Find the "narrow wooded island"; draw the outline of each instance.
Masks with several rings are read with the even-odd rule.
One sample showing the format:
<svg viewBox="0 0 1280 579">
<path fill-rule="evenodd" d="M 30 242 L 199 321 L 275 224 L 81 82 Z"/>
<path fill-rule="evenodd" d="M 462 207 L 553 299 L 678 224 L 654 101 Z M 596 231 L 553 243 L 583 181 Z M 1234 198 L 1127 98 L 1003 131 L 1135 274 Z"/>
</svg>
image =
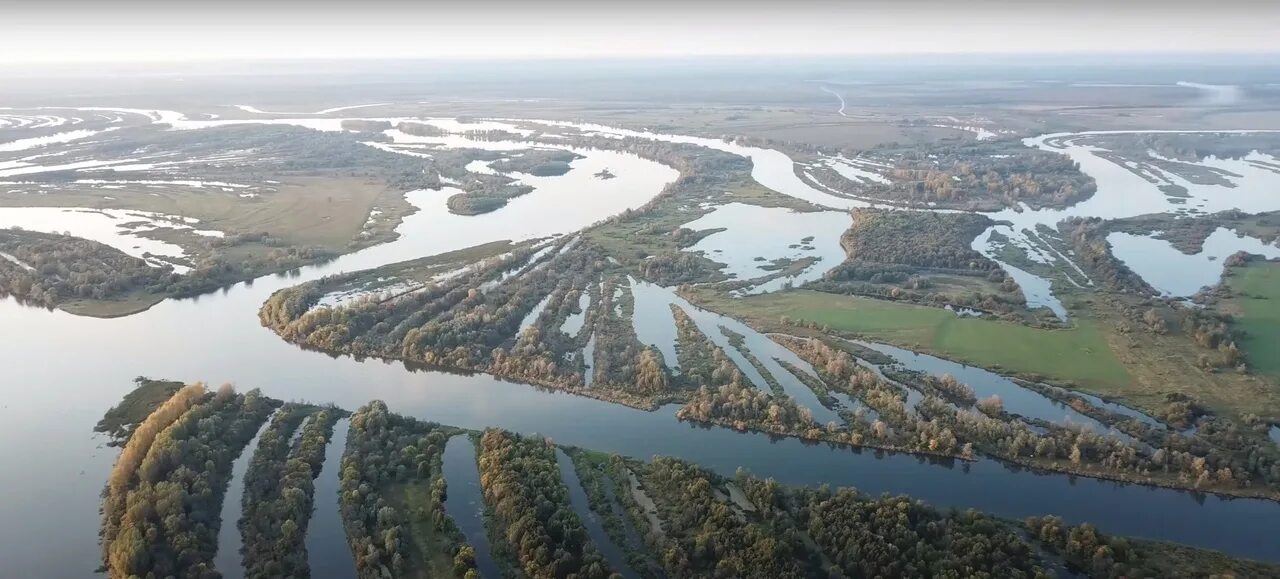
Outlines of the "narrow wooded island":
<svg viewBox="0 0 1280 579">
<path fill-rule="evenodd" d="M 1171 544 L 1110 536 L 1087 524 L 1068 526 L 1053 515 L 1012 522 L 969 511 L 941 511 L 904 496 L 869 497 L 851 488 L 792 488 L 742 472 L 728 478 L 684 461 L 661 456 L 646 461 L 555 444 L 553 440 L 495 429 L 474 432 L 397 415 L 377 400 L 351 414 L 342 460 L 340 498 L 340 509 L 348 544 L 330 546 L 351 550 L 358 577 L 481 577 L 481 569 L 500 569 L 503 576 L 558 578 L 669 577 L 942 577 L 957 576 L 1052 577 L 1062 568 L 1093 577 L 1280 577 L 1280 568 Z M 215 515 L 225 498 L 230 463 L 242 452 L 252 452 L 239 525 L 243 539 L 245 577 L 310 577 L 303 542 L 313 505 L 335 497 L 315 497 L 312 484 L 340 409 L 274 401 L 255 392 L 241 395 L 226 386 L 213 393 L 202 386 L 140 379 L 136 390 L 108 414 L 99 430 L 114 432 L 124 445 L 103 494 L 104 571 L 112 578 L 149 577 L 220 578 L 211 563 L 221 522 Z M 483 509 L 478 513 L 451 502 L 450 483 L 468 484 L 443 463 L 444 448 L 456 437 L 470 441 L 472 467 L 478 470 Z M 455 519 L 479 516 L 486 535 L 466 536 Z M 245 446 L 265 421 L 256 449 Z"/>
</svg>

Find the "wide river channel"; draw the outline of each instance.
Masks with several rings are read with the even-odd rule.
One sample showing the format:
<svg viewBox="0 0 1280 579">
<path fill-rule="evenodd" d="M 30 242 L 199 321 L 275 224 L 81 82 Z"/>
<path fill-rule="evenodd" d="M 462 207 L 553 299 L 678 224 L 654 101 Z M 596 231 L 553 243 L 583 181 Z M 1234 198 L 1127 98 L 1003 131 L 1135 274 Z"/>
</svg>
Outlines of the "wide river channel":
<svg viewBox="0 0 1280 579">
<path fill-rule="evenodd" d="M 1219 497 L 1029 471 L 989 460 L 966 463 L 937 463 L 910 456 L 857 451 L 680 423 L 671 407 L 649 412 L 477 375 L 412 370 L 399 363 L 328 356 L 289 345 L 258 324 L 257 309 L 273 291 L 332 273 L 360 270 L 500 239 L 524 239 L 577 231 L 601 219 L 646 202 L 677 176 L 670 168 L 617 152 L 600 161 L 619 177 L 606 196 L 590 196 L 587 187 L 542 188 L 493 213 L 462 219 L 443 210 L 448 191 L 415 191 L 407 198 L 421 209 L 400 225 L 400 238 L 288 276 L 269 276 L 196 299 L 163 302 L 143 313 L 118 319 L 92 319 L 0 301 L 0 365 L 5 371 L 0 412 L 0 534 L 0 577 L 84 578 L 92 575 L 99 562 L 98 538 L 100 491 L 117 453 L 90 431 L 106 409 L 118 402 L 138 375 L 258 388 L 275 398 L 337 404 L 351 410 L 373 399 L 385 400 L 393 411 L 467 428 L 497 427 L 549 436 L 560 442 L 645 458 L 660 454 L 681 457 L 729 475 L 739 468 L 786 483 L 848 485 L 870 493 L 904 493 L 944 507 L 973 508 L 1011 518 L 1055 513 L 1073 522 L 1091 521 L 1105 531 L 1175 541 L 1259 559 L 1279 560 L 1280 503 Z M 756 178 L 769 187 L 795 178 L 789 159 L 780 152 L 719 144 L 754 159 Z M 317 531 L 315 525 L 336 524 L 334 518 L 316 515 L 310 532 L 340 542 L 341 533 Z M 330 508 L 331 496 L 316 499 L 319 509 Z M 322 547 L 308 541 L 313 554 Z"/>
</svg>

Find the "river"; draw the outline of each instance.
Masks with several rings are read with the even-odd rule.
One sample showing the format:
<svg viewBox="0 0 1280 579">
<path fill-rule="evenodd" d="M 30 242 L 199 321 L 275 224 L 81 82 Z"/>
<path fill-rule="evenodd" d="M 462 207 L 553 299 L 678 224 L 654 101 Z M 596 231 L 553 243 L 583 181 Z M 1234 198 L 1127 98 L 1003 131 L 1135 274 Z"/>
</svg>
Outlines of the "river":
<svg viewBox="0 0 1280 579">
<path fill-rule="evenodd" d="M 340 476 L 342 469 L 342 456 L 345 451 L 350 419 L 344 418 L 335 422 L 333 434 L 325 450 L 325 457 L 321 472 L 314 482 L 314 513 L 308 524 L 305 545 L 312 579 L 345 579 L 355 577 L 355 560 L 350 547 L 346 540 L 346 534 L 340 511 Z"/>
<path fill-rule="evenodd" d="M 545 187 L 481 217 L 459 217 L 442 210 L 448 191 L 417 191 L 407 199 L 422 209 L 399 226 L 400 238 L 291 275 L 265 277 L 195 299 L 166 301 L 141 314 L 118 319 L 95 319 L 22 306 L 8 298 L 0 303 L 0 361 L 7 371 L 0 414 L 0 460 L 11 466 L 0 471 L 0 559 L 5 577 L 89 578 L 98 563 L 99 492 L 118 451 L 90 433 L 91 426 L 132 387 L 135 375 L 239 385 L 282 399 L 329 402 L 351 410 L 373 399 L 384 399 L 393 411 L 468 428 L 500 427 L 551 436 L 558 442 L 645 458 L 660 454 L 683 457 L 730 476 L 739 467 L 784 483 L 850 485 L 871 493 L 906 493 L 942 506 L 970 507 L 1013 518 L 1053 513 L 1072 521 L 1090 521 L 1108 532 L 1172 540 L 1256 558 L 1280 560 L 1273 533 L 1280 516 L 1280 504 L 1257 500 L 1234 500 L 1067 476 L 1039 474 L 986 460 L 965 464 L 936 464 L 912 456 L 859 452 L 713 428 L 699 428 L 675 421 L 673 406 L 649 412 L 477 375 L 408 370 L 403 364 L 332 356 L 292 347 L 258 324 L 257 309 L 273 291 L 328 274 L 359 270 L 504 238 L 526 239 L 575 232 L 604 217 L 641 205 L 676 177 L 675 170 L 617 152 L 606 159 L 616 194 L 587 196 L 584 189 Z M 757 163 L 753 173 L 764 186 L 787 188 L 799 183 L 784 153 L 689 137 L 681 142 L 706 142 L 737 150 Z M 332 518 L 319 514 L 312 520 L 312 533 Z M 560 211 L 581 201 L 582 211 Z"/>
</svg>

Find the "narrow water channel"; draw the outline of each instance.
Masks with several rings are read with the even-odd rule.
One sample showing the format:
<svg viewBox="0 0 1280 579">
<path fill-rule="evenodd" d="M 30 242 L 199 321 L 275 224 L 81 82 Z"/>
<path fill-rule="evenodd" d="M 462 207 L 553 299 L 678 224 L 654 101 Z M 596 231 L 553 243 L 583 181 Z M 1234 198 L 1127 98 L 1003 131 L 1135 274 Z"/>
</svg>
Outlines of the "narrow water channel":
<svg viewBox="0 0 1280 579">
<path fill-rule="evenodd" d="M 314 418 L 314 414 L 304 417 L 290 435 L 288 446 L 291 452 L 297 445 L 309 422 Z"/>
<path fill-rule="evenodd" d="M 593 385 L 595 374 L 595 360 L 594 362 L 596 337 L 593 332 L 589 338 L 582 351 L 584 367 L 584 382 L 585 386 L 589 387 Z"/>
<path fill-rule="evenodd" d="M 578 302 L 579 312 L 570 314 L 565 320 L 561 326 L 560 330 L 571 337 L 576 337 L 581 330 L 585 322 L 586 314 L 590 306 L 591 300 L 590 293 L 584 288 L 579 295 Z"/>
<path fill-rule="evenodd" d="M 466 218 L 446 213 L 442 191 L 414 191 L 405 197 L 421 211 L 404 219 L 400 239 L 285 276 L 268 276 L 195 299 L 165 301 L 138 315 L 104 321 L 25 307 L 10 298 L 0 299 L 0 328 L 21 328 L 0 334 L 0 395 L 13 402 L 0 410 L 0 464 L 22 464 L 25 468 L 0 470 L 0 521 L 21 521 L 0 526 L 0 559 L 8 576 L 77 579 L 89 576 L 100 558 L 97 536 L 101 484 L 118 452 L 83 434 L 130 389 L 135 376 L 236 383 L 277 398 L 331 402 L 350 409 L 381 398 L 397 413 L 470 428 L 498 426 L 526 434 L 542 433 L 564 443 L 646 459 L 659 454 L 683 458 L 730 476 L 740 467 L 785 483 L 847 485 L 872 493 L 905 493 L 943 507 L 972 508 L 1011 518 L 1053 513 L 1073 522 L 1090 521 L 1106 532 L 1177 541 L 1259 559 L 1280 560 L 1273 536 L 1280 505 L 1270 501 L 1233 499 L 1029 471 L 986 459 L 970 464 L 937 463 L 910 456 L 855 451 L 678 423 L 672 407 L 649 413 L 563 393 L 551 393 L 487 376 L 406 370 L 405 365 L 330 356 L 293 347 L 260 326 L 256 311 L 273 291 L 330 274 L 364 269 L 504 239 L 520 240 L 574 232 L 608 216 L 642 205 L 676 177 L 675 170 L 622 154 L 600 157 L 620 177 L 604 182 L 620 190 L 598 195 L 600 183 L 533 192 L 490 214 Z M 1154 187 L 1111 163 L 1119 177 L 1098 170 L 1100 158 L 1077 146 L 1084 170 L 1099 181 L 1098 195 L 1070 211 L 996 214 L 1023 227 L 1076 215 L 1114 217 L 1167 210 L 1167 199 L 1157 191 L 1135 203 L 1128 186 L 1140 193 Z M 338 460 L 347 433 L 341 422 L 317 486 L 317 511 L 308 534 L 312 558 L 344 554 L 347 562 L 331 565 L 312 562 L 314 571 L 353 570 L 336 504 Z M 667 137 L 644 133 L 640 137 L 698 144 L 751 157 L 757 182 L 781 192 L 841 209 L 865 204 L 816 192 L 795 177 L 793 161 L 781 152 L 692 137 Z M 1274 189 L 1240 186 L 1238 194 L 1200 197 L 1213 203 L 1205 211 L 1234 206 L 1253 212 L 1275 209 Z M 769 346 L 748 335 L 748 346 L 773 373 Z M 31 364 L 59 351 L 74 364 Z M 325 532 L 340 549 L 311 548 Z M 723 339 L 714 322 L 703 331 L 713 340 Z M 39 454 L 30 452 L 32 440 L 42 441 Z M 323 119 L 326 125 L 340 126 L 341 119 Z M 645 285 L 632 283 L 633 295 Z"/>
<path fill-rule="evenodd" d="M 345 451 L 350 419 L 344 417 L 335 423 L 333 434 L 325 452 L 325 460 L 320 474 L 315 481 L 314 494 L 314 512 L 307 529 L 305 542 L 312 579 L 347 579 L 355 577 L 355 561 L 348 542 L 339 507 L 339 478 L 342 467 L 342 456 Z"/>
<path fill-rule="evenodd" d="M 219 571 L 224 579 L 243 579 L 244 575 L 243 559 L 241 555 L 242 535 L 238 526 L 238 522 L 243 512 L 243 498 L 245 474 L 259 443 L 259 439 L 275 417 L 274 413 L 263 422 L 256 434 L 233 463 L 231 480 L 223 500 L 218 538 L 218 549 L 214 558 L 214 568 Z"/>
<path fill-rule="evenodd" d="M 518 331 L 522 332 L 529 327 L 533 325 L 546 307 L 551 299 L 552 295 L 548 294 L 522 319 Z"/>
<path fill-rule="evenodd" d="M 683 310 L 710 341 L 721 348 L 748 381 L 762 391 L 771 392 L 770 386 L 762 373 L 724 333 L 724 329 L 743 336 L 742 345 L 778 383 L 789 397 L 802 407 L 808 409 L 819 424 L 841 419 L 837 413 L 824 406 L 813 391 L 781 365 L 780 361 L 791 364 L 812 376 L 816 376 L 810 365 L 792 352 L 738 320 L 695 306 L 668 288 L 640 280 L 632 280 L 631 290 L 635 298 L 635 310 L 632 321 L 638 335 L 661 337 L 670 341 L 667 347 L 674 357 L 677 333 L 670 307 L 674 305 Z"/>
<path fill-rule="evenodd" d="M 618 489 L 615 481 L 611 478 L 605 478 L 604 487 L 606 498 L 613 515 L 622 521 L 624 530 L 624 535 L 628 548 L 635 551 L 643 552 L 647 550 L 643 537 L 635 525 L 629 514 L 625 511 L 617 496 Z M 651 555 L 646 562 L 650 574 L 661 579 L 666 577 L 665 572 Z"/>
<path fill-rule="evenodd" d="M 470 438 L 464 435 L 452 437 L 447 443 L 443 458 L 443 469 L 447 487 L 446 512 L 456 523 L 475 552 L 476 568 L 484 579 L 499 579 L 501 574 L 493 558 L 483 512 L 484 506 L 475 448 Z"/>
<path fill-rule="evenodd" d="M 628 565 L 625 553 L 614 543 L 605 530 L 597 514 L 590 509 L 589 500 L 575 469 L 572 459 L 561 449 L 557 447 L 556 455 L 563 482 L 568 489 L 571 504 L 583 523 L 591 540 L 608 562 L 613 571 L 619 573 L 626 579 L 639 579 L 639 575 Z"/>
<path fill-rule="evenodd" d="M 857 344 L 889 356 L 904 368 L 937 376 L 949 373 L 960 382 L 969 385 L 980 400 L 995 395 L 1000 397 L 1006 411 L 1026 417 L 1040 419 L 1056 423 L 1067 423 L 1086 427 L 1100 434 L 1118 434 L 1113 429 L 1093 418 L 1079 412 L 1067 405 L 1024 387 L 1009 379 L 984 369 L 959 363 L 881 343 L 853 340 Z M 1137 411 L 1103 401 L 1095 397 L 1090 397 L 1090 402 L 1094 402 L 1109 410 L 1115 408 L 1130 416 L 1143 416 Z"/>
</svg>

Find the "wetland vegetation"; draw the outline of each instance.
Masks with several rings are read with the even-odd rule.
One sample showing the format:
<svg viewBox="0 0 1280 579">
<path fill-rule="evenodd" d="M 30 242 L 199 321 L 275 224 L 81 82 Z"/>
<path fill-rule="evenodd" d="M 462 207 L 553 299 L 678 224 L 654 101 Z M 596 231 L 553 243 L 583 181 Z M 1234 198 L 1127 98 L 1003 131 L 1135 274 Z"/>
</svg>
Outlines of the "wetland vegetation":
<svg viewBox="0 0 1280 579">
<path fill-rule="evenodd" d="M 1078 164 L 1062 155 L 1029 149 L 1016 140 L 960 141 L 940 142 L 907 146 L 884 145 L 867 151 L 843 151 L 836 157 L 817 157 L 826 162 L 813 162 L 804 176 L 841 194 L 902 204 L 989 211 L 1026 204 L 1034 208 L 1068 206 L 1090 197 L 1097 190 L 1093 178 L 1082 172 Z"/>
<path fill-rule="evenodd" d="M 1255 191 L 1241 167 L 1276 173 L 1274 138 L 1260 135 L 1066 135 L 1031 146 L 1001 135 L 1086 122 L 1070 111 L 977 125 L 979 136 L 939 140 L 938 118 L 884 122 L 884 135 L 849 136 L 848 126 L 784 128 L 804 112 L 752 107 L 584 112 L 531 102 L 519 105 L 554 118 L 591 118 L 675 135 L 644 134 L 526 121 L 311 118 L 255 124 L 176 121 L 176 130 L 130 125 L 58 150 L 69 164 L 101 161 L 105 166 L 18 173 L 0 204 L 154 213 L 141 225 L 113 224 L 122 243 L 44 232 L 0 229 L 0 291 L 33 304 L 100 316 L 132 314 L 162 300 L 226 289 L 224 303 L 261 305 L 259 321 L 291 344 L 340 356 L 403 361 L 410 368 L 463 372 L 451 401 L 491 395 L 478 373 L 642 409 L 700 425 L 681 435 L 798 438 L 813 446 L 948 469 L 1024 472 L 1053 481 L 1067 475 L 1274 500 L 1280 490 L 1280 452 L 1267 434 L 1280 420 L 1274 333 L 1275 263 L 1243 255 L 1204 258 L 1224 268 L 1223 284 L 1191 295 L 1170 292 L 1112 238 L 1121 233 L 1165 242 L 1183 255 L 1203 254 L 1222 229 L 1274 246 L 1278 228 L 1260 203 L 1228 211 L 1200 187 Z M 1090 576 L 1276 575 L 1275 568 L 1186 548 L 1121 537 L 1043 516 L 1020 524 L 968 511 L 945 511 L 905 497 L 869 497 L 851 489 L 797 488 L 670 458 L 627 458 L 557 445 L 526 423 L 489 422 L 481 409 L 456 410 L 471 431 L 398 415 L 377 401 L 358 409 L 346 429 L 341 409 L 145 380 L 98 425 L 124 447 L 103 501 L 103 567 L 112 576 L 212 577 L 220 524 L 242 531 L 245 576 L 314 575 L 307 529 L 336 501 L 357 576 L 477 577 L 490 564 L 531 577 L 920 576 L 1044 576 L 1060 564 Z M 627 163 L 594 161 L 601 151 L 635 156 L 679 172 L 653 199 L 581 229 L 525 235 L 515 228 L 437 251 L 390 251 L 399 225 L 427 199 L 463 227 L 518 209 L 526 220 L 556 219 L 532 205 L 566 180 L 589 180 L 579 196 L 556 201 L 566 213 L 632 176 Z M 1079 146 L 1155 187 L 1178 210 L 1144 216 L 1071 210 L 1118 195 L 1085 161 L 1057 151 Z M 450 502 L 442 454 L 452 436 L 475 440 L 481 513 Z M 861 344 L 894 345 L 999 372 L 962 379 Z M 235 457 L 249 457 L 239 522 L 217 517 Z M 1045 404 L 1041 412 L 988 393 L 997 381 Z M 454 519 L 472 515 L 489 531 L 485 544 L 469 540 Z M 41 168 L 25 156 L 0 153 L 0 172 Z M 321 470 L 337 474 L 339 497 L 315 496 Z M 581 417 L 586 430 L 619 408 L 602 404 Z M 245 333 L 206 326 L 206 333 L 259 346 Z M 165 256 L 128 246 L 152 241 L 178 248 Z M 825 147 L 772 140 L 786 133 L 827 142 Z M 251 287 L 230 285 L 280 272 L 296 273 Z M 305 269 L 371 247 L 370 257 Z M 298 359 L 344 369 L 361 366 L 300 354 Z M 571 456 L 578 482 L 564 476 L 559 451 Z M 341 462 L 324 452 L 332 439 L 345 440 Z M 341 371 L 307 386 L 319 391 L 346 377 Z M 1045 294 L 1061 302 L 1065 316 L 1041 307 Z M 588 515 L 573 500 L 579 483 L 588 496 Z M 264 357 L 292 369 L 283 350 Z M 546 405 L 581 403 L 551 394 Z M 898 208 L 858 208 L 860 199 Z M 158 318 L 156 337 L 173 332 Z"/>
<path fill-rule="evenodd" d="M 229 385 L 211 393 L 199 384 L 183 387 L 136 426 L 116 461 L 103 494 L 101 538 L 103 549 L 103 569 L 112 578 L 145 577 L 218 577 L 211 564 L 221 523 L 217 516 L 230 475 L 231 463 L 257 431 L 257 427 L 279 403 L 264 398 L 256 391 L 238 395 Z"/>
<path fill-rule="evenodd" d="M 335 253 L 313 248 L 278 247 L 279 241 L 265 234 L 233 236 L 204 242 L 210 254 L 207 258 L 192 262 L 177 260 L 171 265 L 165 257 L 136 258 L 104 244 L 71 236 L 12 230 L 0 231 L 0 247 L 8 248 L 0 262 L 0 295 L 11 295 L 22 301 L 49 308 L 59 307 L 72 313 L 101 317 L 128 315 L 143 310 L 168 297 L 190 297 L 269 273 L 289 270 L 335 257 Z M 241 252 L 251 246 L 271 248 L 263 252 Z M 186 273 L 176 273 L 172 265 L 182 266 Z M 235 259 L 224 257 L 224 253 L 236 255 Z"/>
<path fill-rule="evenodd" d="M 951 214 L 873 209 L 855 209 L 851 227 L 841 236 L 841 243 L 848 256 L 847 260 L 824 274 L 823 280 L 809 283 L 807 288 L 830 293 L 861 296 L 941 307 L 962 308 L 1017 320 L 1025 312 L 1025 300 L 1016 283 L 992 260 L 971 248 L 972 240 L 994 223 L 983 215 L 960 213 Z"/>
<path fill-rule="evenodd" d="M 1273 262 L 1257 261 L 1246 263 L 1243 267 L 1231 269 L 1227 284 L 1232 296 L 1225 300 L 1224 308 L 1233 314 L 1232 324 L 1242 336 L 1240 340 L 1246 358 L 1257 372 L 1274 377 L 1280 377 L 1280 360 L 1272 354 L 1280 349 L 1280 319 L 1276 318 L 1280 309 L 1280 264 Z"/>
<path fill-rule="evenodd" d="M 155 266 L 101 243 L 69 236 L 10 229 L 0 231 L 0 295 L 13 296 L 22 301 L 50 308 L 79 300 L 125 302 L 133 298 L 147 305 L 155 301 L 152 296 L 163 295 L 178 278 L 171 268 Z"/>
<path fill-rule="evenodd" d="M 329 278 L 276 292 L 261 309 L 260 320 L 287 340 L 322 350 L 396 359 L 490 373 L 639 406 L 651 406 L 674 395 L 660 353 L 636 340 L 626 293 L 617 276 L 603 276 L 608 264 L 599 250 L 568 240 L 541 247 L 526 245 L 445 279 L 425 281 L 397 294 L 370 294 L 338 307 L 317 305 L 329 291 L 351 280 L 352 276 Z M 561 330 L 584 288 L 593 297 L 585 328 L 572 337 Z M 587 361 L 582 350 L 590 336 L 596 340 L 593 358 Z M 528 328 L 519 327 L 539 303 L 545 304 Z M 586 371 L 595 378 L 588 389 Z"/>
<path fill-rule="evenodd" d="M 246 578 L 303 577 L 310 574 L 304 538 L 314 509 L 314 480 L 320 473 L 325 457 L 325 450 L 336 422 L 345 413 L 334 408 L 318 409 L 307 405 L 285 404 L 276 414 L 267 428 L 259 436 L 259 441 L 245 475 L 243 497 L 241 501 L 243 512 L 238 524 L 242 537 L 242 556 Z"/>
<path fill-rule="evenodd" d="M 447 484 L 442 475 L 441 464 L 445 443 L 456 430 L 390 413 L 384 403 L 375 401 L 353 413 L 340 478 L 340 507 L 350 549 L 355 555 L 357 577 L 476 577 L 474 554 L 454 522 L 444 512 Z"/>
<path fill-rule="evenodd" d="M 1215 574 L 1260 577 L 1280 574 L 1275 566 L 1176 545 L 1107 535 L 1088 524 L 1070 526 L 1051 515 L 1015 522 L 970 511 L 944 511 L 905 496 L 869 496 L 851 488 L 795 488 L 743 472 L 727 477 L 668 456 L 642 460 L 558 445 L 553 440 L 495 429 L 470 431 L 404 417 L 377 400 L 352 413 L 342 459 L 340 507 L 347 540 L 355 558 L 353 572 L 362 577 L 478 577 L 475 547 L 467 542 L 446 507 L 449 483 L 442 467 L 443 447 L 452 436 L 473 436 L 484 502 L 483 516 L 499 565 L 527 577 L 661 577 L 770 577 L 947 576 L 977 573 L 998 576 L 1050 577 L 1058 565 L 1094 577 L 1149 576 L 1191 577 Z M 240 396 L 226 388 L 212 394 L 199 385 L 179 388 L 136 425 L 104 492 L 103 537 L 110 576 L 218 577 L 206 554 L 215 548 L 206 532 L 220 523 L 200 514 L 218 509 L 226 482 L 224 455 L 231 454 L 274 412 L 261 436 L 247 475 L 242 528 L 247 576 L 310 576 L 300 544 L 311 508 L 309 485 L 341 409 L 279 403 L 254 392 Z M 611 568 L 583 524 L 583 515 L 597 518 L 605 532 L 596 539 L 623 546 L 628 569 Z M 587 505 L 573 505 L 568 484 L 581 485 Z M 157 382 L 143 383 L 131 398 L 154 395 Z M 558 465 L 557 452 L 566 452 L 570 462 Z"/>
<path fill-rule="evenodd" d="M 1148 335 L 1198 350 L 1189 362 L 1207 370 L 1235 367 L 1243 359 L 1224 317 L 1155 298 L 1143 280 L 1110 253 L 1103 220 L 1073 220 L 1040 237 L 1074 256 L 1095 287 L 1080 287 L 1072 302 L 1079 318 L 1068 322 L 1028 312 L 1020 288 L 995 260 L 971 246 L 994 222 L 979 214 L 857 209 L 840 241 L 848 258 L 802 289 L 741 298 L 725 295 L 741 286 L 706 266 L 716 257 L 687 251 L 713 231 L 686 230 L 673 215 L 702 213 L 688 208 L 694 200 L 716 197 L 708 187 L 741 186 L 733 165 L 706 153 L 685 158 L 685 148 L 648 148 L 624 139 L 622 147 L 672 162 L 699 180 L 683 178 L 644 208 L 600 223 L 579 238 L 530 242 L 476 264 L 454 263 L 451 275 L 412 274 L 389 265 L 376 276 L 385 289 L 371 286 L 359 297 L 332 306 L 327 296 L 358 289 L 371 276 L 355 272 L 277 291 L 262 308 L 260 320 L 288 341 L 334 353 L 381 357 L 485 373 L 643 408 L 674 401 L 685 403 L 677 417 L 700 423 L 836 443 L 963 459 L 985 455 L 1049 470 L 1156 485 L 1256 496 L 1274 496 L 1276 455 L 1250 425 L 1266 422 L 1239 416 L 1216 417 L 1232 440 L 1199 440 L 1132 425 L 1125 431 L 1142 442 L 1041 419 L 1026 419 L 1003 411 L 998 400 L 975 400 L 967 386 L 935 376 L 915 377 L 906 385 L 880 379 L 859 366 L 853 357 L 790 346 L 819 371 L 810 375 L 802 367 L 770 372 L 736 332 L 727 332 L 736 361 L 672 302 L 677 361 L 665 359 L 660 348 L 640 342 L 633 284 L 621 274 L 703 284 L 681 290 L 692 302 L 751 321 L 760 329 L 875 338 L 952 355 L 1018 374 L 1033 391 L 1043 382 L 1107 393 L 1127 390 L 1135 379 L 1122 357 L 1113 355 L 1115 333 L 1132 336 L 1104 307 L 1136 320 Z M 1182 428 L 1207 413 L 1197 397 L 1175 390 L 1155 390 L 1140 406 Z M 781 386 L 782 379 L 812 392 L 824 408 L 805 408 Z M 571 336 L 562 330 L 588 295 L 583 327 Z M 1109 415 L 1083 401 L 1067 401 L 1104 418 Z M 832 412 L 839 420 L 814 420 L 817 410 Z M 835 395 L 846 396 L 864 410 L 845 406 Z M 788 205 L 767 193 L 759 201 Z"/>
<path fill-rule="evenodd" d="M 50 307 L 60 306 L 74 313 L 101 317 L 133 314 L 165 298 L 197 296 L 239 282 L 329 260 L 338 255 L 397 238 L 394 229 L 413 207 L 404 200 L 404 191 L 428 185 L 420 168 L 402 155 L 376 150 L 345 134 L 315 131 L 296 127 L 216 127 L 194 131 L 159 131 L 146 126 L 115 130 L 110 137 L 78 146 L 65 158 L 73 167 L 79 158 L 128 169 L 111 173 L 46 171 L 23 175 L 17 190 L 37 194 L 39 207 L 68 207 L 102 214 L 118 231 L 113 236 L 159 241 L 177 253 L 130 258 L 97 242 L 107 241 L 100 232 L 93 241 L 22 232 L 24 252 L 33 263 L 4 259 L 4 292 Z M 12 207 L 25 201 L 12 194 L 0 196 L 0 206 Z M 217 235 L 191 230 L 193 220 Z M 34 220 L 32 227 L 49 227 L 45 221 Z M 153 151 L 153 155 L 131 156 L 139 151 Z M 151 213 L 170 217 L 153 220 Z M 61 232 L 55 226 L 44 233 Z"/>
</svg>

